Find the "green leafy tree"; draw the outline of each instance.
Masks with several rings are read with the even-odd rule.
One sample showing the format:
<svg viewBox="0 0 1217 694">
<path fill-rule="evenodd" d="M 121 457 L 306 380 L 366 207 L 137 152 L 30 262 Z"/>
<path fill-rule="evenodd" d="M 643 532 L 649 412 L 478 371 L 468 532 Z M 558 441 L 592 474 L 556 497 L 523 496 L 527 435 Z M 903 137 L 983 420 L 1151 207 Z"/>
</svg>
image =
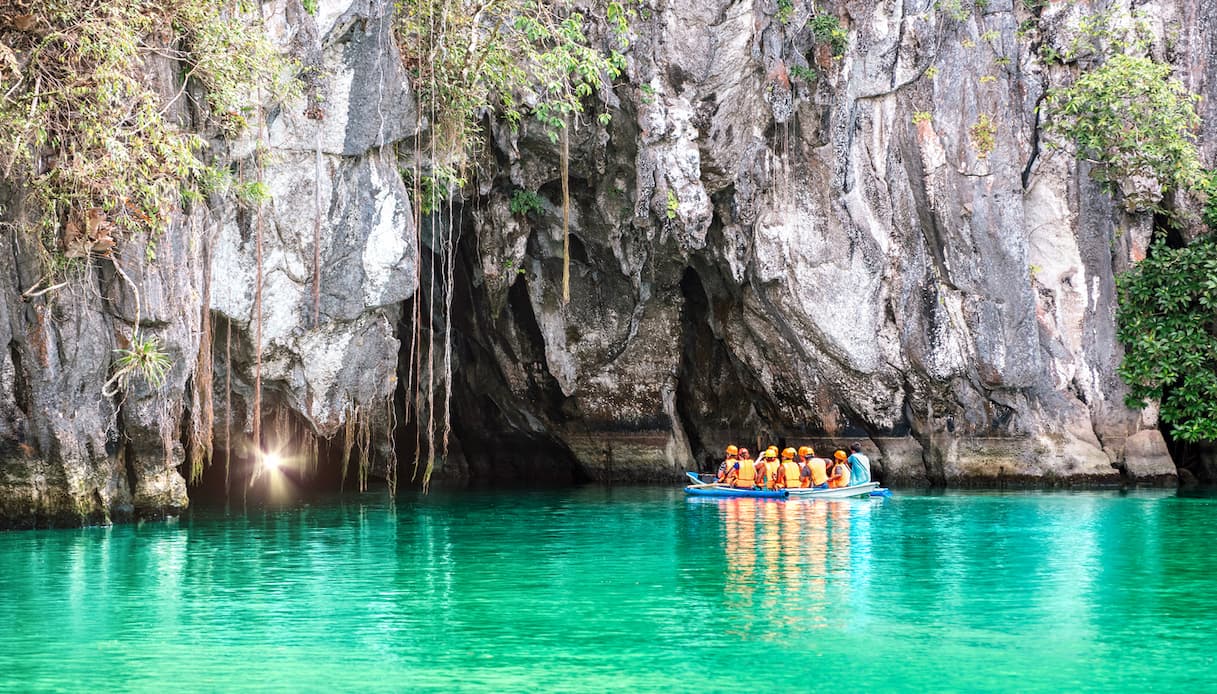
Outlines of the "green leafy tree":
<svg viewBox="0 0 1217 694">
<path fill-rule="evenodd" d="M 1144 57 L 1116 54 L 1097 67 L 1084 73 L 1070 86 L 1049 90 L 1047 102 L 1051 117 L 1046 130 L 1075 143 L 1079 157 L 1097 164 L 1095 174 L 1101 180 L 1113 183 L 1134 175 L 1152 176 L 1165 188 L 1186 189 L 1198 180 L 1200 168 L 1195 146 L 1195 133 L 1200 123 L 1194 107 L 1198 97 L 1188 91 L 1180 81 L 1171 77 L 1171 66 Z"/>
<path fill-rule="evenodd" d="M 1175 439 L 1192 442 L 1217 440 L 1217 241 L 1207 237 L 1180 249 L 1169 248 L 1161 239 L 1153 245 L 1147 258 L 1119 278 L 1118 336 L 1127 349 L 1118 373 L 1131 387 L 1126 404 L 1132 408 L 1141 408 L 1147 400 L 1161 400 L 1160 420 L 1171 426 Z"/>
</svg>

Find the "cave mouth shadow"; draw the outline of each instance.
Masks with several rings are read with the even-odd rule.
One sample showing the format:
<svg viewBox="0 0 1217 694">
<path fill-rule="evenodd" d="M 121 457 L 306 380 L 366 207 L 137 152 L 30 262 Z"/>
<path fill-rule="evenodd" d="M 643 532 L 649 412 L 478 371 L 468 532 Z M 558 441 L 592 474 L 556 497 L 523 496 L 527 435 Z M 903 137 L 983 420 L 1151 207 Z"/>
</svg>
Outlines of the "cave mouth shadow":
<svg viewBox="0 0 1217 694">
<path fill-rule="evenodd" d="M 345 476 L 342 469 L 343 441 L 340 435 L 329 440 L 318 437 L 315 460 L 304 441 L 282 441 L 275 447 L 278 464 L 268 466 L 254 456 L 217 448 L 209 465 L 204 468 L 200 477 L 192 482 L 188 467 L 184 464 L 179 471 L 187 482 L 187 492 L 190 504 L 204 507 L 225 506 L 236 504 L 261 505 L 312 501 L 359 492 L 357 461 L 354 455 L 349 459 Z M 368 479 L 369 489 L 386 485 L 382 475 L 374 465 Z"/>
</svg>

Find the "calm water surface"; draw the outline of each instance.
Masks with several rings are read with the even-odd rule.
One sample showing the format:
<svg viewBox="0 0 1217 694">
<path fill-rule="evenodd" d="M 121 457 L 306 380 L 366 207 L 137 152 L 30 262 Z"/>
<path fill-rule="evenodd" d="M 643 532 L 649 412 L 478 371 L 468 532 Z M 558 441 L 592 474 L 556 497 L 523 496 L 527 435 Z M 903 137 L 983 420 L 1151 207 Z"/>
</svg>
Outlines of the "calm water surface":
<svg viewBox="0 0 1217 694">
<path fill-rule="evenodd" d="M 1062 691 L 1143 688 L 1164 691 L 1217 689 L 1217 554 L 1217 498 L 1178 498 L 1172 493 L 899 494 L 892 499 L 825 502 L 687 499 L 677 490 L 584 488 L 570 491 L 444 495 L 388 500 L 381 496 L 238 514 L 202 510 L 178 522 L 73 530 L 0 533 L 0 691 L 228 691 L 240 689 L 296 691 L 808 691 Z"/>
</svg>

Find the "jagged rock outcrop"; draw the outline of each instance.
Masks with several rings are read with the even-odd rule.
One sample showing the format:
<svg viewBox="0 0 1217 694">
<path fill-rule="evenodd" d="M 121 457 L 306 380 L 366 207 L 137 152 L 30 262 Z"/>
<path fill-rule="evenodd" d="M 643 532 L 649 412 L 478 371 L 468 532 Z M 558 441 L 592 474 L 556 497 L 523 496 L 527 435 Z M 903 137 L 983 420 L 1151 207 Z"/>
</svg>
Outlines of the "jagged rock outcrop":
<svg viewBox="0 0 1217 694">
<path fill-rule="evenodd" d="M 301 95 L 270 110 L 264 133 L 214 144 L 246 181 L 260 171 L 273 199 L 262 209 L 219 197 L 178 219 L 157 243 L 154 263 L 136 243 L 120 249 L 117 261 L 141 291 L 140 329 L 159 338 L 175 363 L 166 384 L 154 392 L 135 382 L 116 399 L 101 396 L 114 353 L 135 326 L 135 297 L 108 260 L 96 260 L 70 285 L 39 297 L 21 298 L 41 274 L 33 246 L 8 225 L 0 234 L 11 261 L 0 274 L 0 524 L 94 521 L 174 512 L 187 504 L 182 444 L 204 314 L 211 318 L 217 429 L 228 416 L 218 385 L 233 379 L 233 427 L 248 433 L 255 354 L 255 233 L 263 229 L 262 374 L 266 415 L 282 411 L 318 439 L 336 437 L 356 411 L 386 457 L 404 335 L 418 329 L 439 340 L 453 337 L 452 438 L 440 479 L 666 480 L 709 461 L 726 441 L 865 441 L 879 475 L 891 483 L 1167 479 L 1175 473 L 1151 408 L 1126 409 L 1114 323 L 1114 276 L 1144 254 L 1154 224 L 1091 181 L 1088 165 L 1044 146 L 1042 96 L 1072 69 L 1040 60 L 1040 46 L 1066 46 L 1080 5 L 996 0 L 979 5 L 855 0 L 815 8 L 838 18 L 849 34 L 840 59 L 815 37 L 803 2 L 783 22 L 776 0 L 652 0 L 634 23 L 627 81 L 598 95 L 611 123 L 580 122 L 570 135 L 571 302 L 562 302 L 560 155 L 536 125 L 492 132 L 486 170 L 459 201 L 416 230 L 411 196 L 398 170 L 411 167 L 415 135 L 426 137 L 391 31 L 388 0 L 321 1 L 314 16 L 293 0 L 263 4 L 269 30 L 306 68 Z M 1217 47 L 1214 0 L 1177 0 L 1139 5 L 1152 19 L 1157 57 L 1174 63 L 1188 88 L 1203 95 L 1202 158 L 1215 158 Z M 435 284 L 418 280 L 453 259 L 452 312 Z M 513 215 L 508 201 L 518 189 L 541 195 L 541 211 Z M 6 220 L 19 215 L 20 181 L 4 190 Z M 445 251 L 437 229 L 449 225 L 458 232 Z M 402 308 L 420 296 L 420 324 Z"/>
</svg>

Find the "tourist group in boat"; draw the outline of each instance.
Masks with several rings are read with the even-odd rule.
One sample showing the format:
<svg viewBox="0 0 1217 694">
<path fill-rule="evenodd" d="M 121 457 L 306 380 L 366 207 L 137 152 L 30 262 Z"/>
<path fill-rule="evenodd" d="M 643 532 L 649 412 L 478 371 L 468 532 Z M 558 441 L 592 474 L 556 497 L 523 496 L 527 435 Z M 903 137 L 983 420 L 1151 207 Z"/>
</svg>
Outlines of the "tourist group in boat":
<svg viewBox="0 0 1217 694">
<path fill-rule="evenodd" d="M 837 449 L 831 459 L 816 456 L 813 447 L 786 448 L 779 453 L 778 446 L 770 446 L 755 460 L 747 449 L 731 445 L 726 447 L 726 456 L 717 472 L 717 482 L 737 489 L 762 490 L 777 490 L 803 488 L 818 489 L 833 489 L 865 484 L 871 481 L 869 458 L 863 454 L 859 443 L 852 443 L 849 452 Z"/>
</svg>

